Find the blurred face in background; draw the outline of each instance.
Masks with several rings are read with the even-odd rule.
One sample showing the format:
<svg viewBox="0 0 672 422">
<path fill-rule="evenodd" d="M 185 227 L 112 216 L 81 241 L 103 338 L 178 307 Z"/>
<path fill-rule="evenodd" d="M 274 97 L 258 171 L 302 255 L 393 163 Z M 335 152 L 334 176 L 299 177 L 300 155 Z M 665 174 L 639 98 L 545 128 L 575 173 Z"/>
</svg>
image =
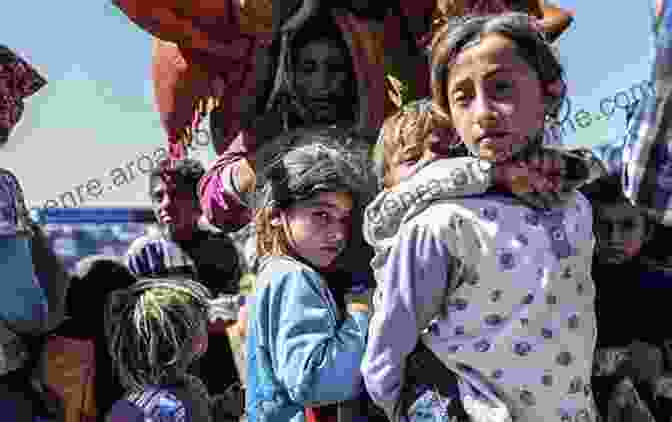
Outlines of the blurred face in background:
<svg viewBox="0 0 672 422">
<path fill-rule="evenodd" d="M 355 105 L 351 87 L 353 74 L 349 57 L 347 53 L 337 41 L 326 39 L 319 39 L 309 42 L 299 49 L 296 55 L 295 85 L 297 94 L 319 123 L 331 124 L 353 115 Z"/>
<path fill-rule="evenodd" d="M 157 177 L 152 181 L 151 198 L 156 219 L 171 237 L 177 240 L 187 240 L 191 237 L 196 226 L 201 213 L 193 193 L 191 189 L 181 186 L 173 179 L 166 177 Z"/>
<path fill-rule="evenodd" d="M 595 231 L 597 239 L 597 257 L 599 262 L 606 264 L 622 264 L 638 256 L 648 236 L 648 230 L 646 218 L 639 209 L 627 203 L 607 204 L 595 203 L 594 207 L 595 221 Z"/>
</svg>

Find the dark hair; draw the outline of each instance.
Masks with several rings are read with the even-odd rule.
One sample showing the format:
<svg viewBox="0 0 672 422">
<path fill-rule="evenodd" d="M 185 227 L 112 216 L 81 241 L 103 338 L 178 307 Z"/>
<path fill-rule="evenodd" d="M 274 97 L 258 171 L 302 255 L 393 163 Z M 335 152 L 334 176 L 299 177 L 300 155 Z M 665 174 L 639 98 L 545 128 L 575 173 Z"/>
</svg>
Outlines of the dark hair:
<svg viewBox="0 0 672 422">
<path fill-rule="evenodd" d="M 630 204 L 630 203 L 623 191 L 620 175 L 615 174 L 613 175 L 603 176 L 592 182 L 583 186 L 579 189 L 587 198 L 592 203 L 615 205 L 620 204 Z"/>
<path fill-rule="evenodd" d="M 163 180 L 167 178 L 175 181 L 179 189 L 187 190 L 193 193 L 194 198 L 198 201 L 198 184 L 206 172 L 204 167 L 200 161 L 191 159 L 183 159 L 173 164 L 168 160 L 161 161 L 151 172 L 149 178 L 149 191 L 150 199 L 157 179 Z"/>
<path fill-rule="evenodd" d="M 59 330 L 64 336 L 74 336 L 94 340 L 96 374 L 95 378 L 94 391 L 96 404 L 99 414 L 105 414 L 119 398 L 123 394 L 124 390 L 119 379 L 114 370 L 113 363 L 108 351 L 104 328 L 104 310 L 110 293 L 115 290 L 127 288 L 135 283 L 136 279 L 117 257 L 113 257 L 101 255 L 94 255 L 80 259 L 76 266 L 70 282 L 67 297 L 67 313 L 71 318 L 65 322 Z"/>
<path fill-rule="evenodd" d="M 359 268 L 357 262 L 364 259 L 367 254 L 361 248 L 366 248 L 361 229 L 364 207 L 368 204 L 376 190 L 375 182 L 368 159 L 369 144 L 367 140 L 356 136 L 354 132 L 333 127 L 299 129 L 282 135 L 257 155 L 257 189 L 255 225 L 257 230 L 257 248 L 259 256 L 287 253 L 288 245 L 281 230 L 277 230 L 268 223 L 273 209 L 283 209 L 300 200 L 309 198 L 322 192 L 349 192 L 353 198 L 351 246 L 338 261 L 346 264 L 351 268 Z"/>
<path fill-rule="evenodd" d="M 322 11 L 317 15 L 312 17 L 303 25 L 302 25 L 292 37 L 291 46 L 294 63 L 299 50 L 311 42 L 323 40 L 333 41 L 339 45 L 349 57 L 349 49 L 342 32 L 330 14 L 326 11 Z"/>
<path fill-rule="evenodd" d="M 257 208 L 270 207 L 284 208 L 294 202 L 302 199 L 306 199 L 322 191 L 334 191 L 341 190 L 351 192 L 356 198 L 366 203 L 375 189 L 372 189 L 372 174 L 368 164 L 368 156 L 369 144 L 367 139 L 357 136 L 354 131 L 333 127 L 319 127 L 315 128 L 301 128 L 282 134 L 266 147 L 259 150 L 257 157 L 257 193 L 256 204 Z"/>
<path fill-rule="evenodd" d="M 176 382 L 186 373 L 188 366 L 197 358 L 192 349 L 196 335 L 207 335 L 207 330 L 211 293 L 201 284 L 190 279 L 149 278 L 140 280 L 131 287 L 112 292 L 105 311 L 105 328 L 108 344 L 108 349 L 123 386 L 132 391 L 142 390 L 146 385 L 159 385 Z"/>
</svg>

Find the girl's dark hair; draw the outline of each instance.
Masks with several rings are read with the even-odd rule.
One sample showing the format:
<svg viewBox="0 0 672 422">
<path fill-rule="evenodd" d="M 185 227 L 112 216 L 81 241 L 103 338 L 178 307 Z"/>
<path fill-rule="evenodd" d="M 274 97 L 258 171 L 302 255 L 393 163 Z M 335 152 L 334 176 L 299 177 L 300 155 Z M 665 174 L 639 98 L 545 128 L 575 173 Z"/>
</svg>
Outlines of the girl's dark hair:
<svg viewBox="0 0 672 422">
<path fill-rule="evenodd" d="M 300 28 L 296 32 L 292 38 L 291 46 L 294 62 L 296 62 L 296 56 L 299 50 L 311 42 L 319 40 L 325 40 L 332 41 L 339 45 L 349 57 L 349 49 L 342 32 L 327 9 L 323 10 L 316 15 L 312 17 Z M 349 62 L 353 61 L 350 58 Z"/>
<path fill-rule="evenodd" d="M 368 161 L 369 141 L 358 137 L 353 132 L 333 127 L 299 129 L 282 135 L 257 154 L 257 173 L 256 216 L 255 221 L 258 239 L 257 243 L 259 256 L 270 254 L 286 253 L 287 245 L 278 249 L 278 237 L 282 234 L 277 232 L 267 223 L 272 209 L 285 209 L 298 201 L 310 198 L 322 192 L 349 192 L 353 198 L 351 247 L 348 251 L 358 251 L 354 255 L 342 258 L 343 262 L 355 263 L 363 255 L 359 246 L 364 246 L 361 228 L 364 207 L 368 204 L 376 190 L 375 180 Z"/>
<path fill-rule="evenodd" d="M 135 283 L 136 279 L 117 257 L 96 255 L 83 258 L 78 262 L 72 275 L 68 291 L 66 304 L 67 315 L 71 318 L 59 329 L 63 335 L 90 339 L 94 340 L 95 365 L 96 369 L 94 391 L 96 404 L 99 414 L 105 414 L 122 395 L 124 390 L 118 377 L 114 370 L 113 363 L 107 348 L 104 327 L 104 308 L 107 302 L 109 294 L 114 290 L 127 288 Z"/>
</svg>

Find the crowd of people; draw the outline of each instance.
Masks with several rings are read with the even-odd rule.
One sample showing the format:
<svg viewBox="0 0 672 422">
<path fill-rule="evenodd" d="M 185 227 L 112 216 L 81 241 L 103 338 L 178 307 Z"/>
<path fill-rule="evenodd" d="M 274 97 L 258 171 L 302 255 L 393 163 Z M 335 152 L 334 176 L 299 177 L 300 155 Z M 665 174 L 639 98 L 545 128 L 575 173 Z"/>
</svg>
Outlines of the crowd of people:
<svg viewBox="0 0 672 422">
<path fill-rule="evenodd" d="M 6 274 L 0 309 L 0 413 L 6 421 L 207 422 L 231 421 L 270 422 L 539 422 L 660 422 L 672 419 L 672 333 L 662 312 L 672 299 L 672 257 L 664 246 L 670 234 L 668 168 L 672 9 L 668 0 L 652 4 L 655 95 L 643 98 L 628 114 L 623 142 L 591 149 L 561 145 L 547 136 L 569 92 L 555 41 L 574 23 L 573 13 L 543 1 L 484 0 L 362 1 L 291 0 L 199 1 L 178 10 L 166 0 L 115 0 L 116 6 L 154 37 L 153 61 L 156 99 L 171 155 L 148 175 L 148 196 L 160 230 L 135 239 L 124 257 L 92 256 L 82 259 L 71 275 L 49 248 L 41 227 L 29 217 L 18 180 L 7 169 L 0 172 L 0 274 Z M 46 85 L 46 80 L 9 48 L 0 48 L 0 127 L 5 142 L 21 117 L 24 100 Z M 208 168 L 186 156 L 188 142 L 206 115 L 218 157 Z M 253 294 L 240 295 L 240 278 L 253 274 Z M 232 347 L 232 336 L 242 340 L 242 351 Z"/>
</svg>

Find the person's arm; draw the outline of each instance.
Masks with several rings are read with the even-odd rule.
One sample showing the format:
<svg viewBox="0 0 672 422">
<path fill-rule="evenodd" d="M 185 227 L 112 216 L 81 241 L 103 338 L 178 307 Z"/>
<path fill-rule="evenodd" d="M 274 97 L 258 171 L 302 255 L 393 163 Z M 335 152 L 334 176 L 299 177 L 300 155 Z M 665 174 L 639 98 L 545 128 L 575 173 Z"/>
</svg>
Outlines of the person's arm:
<svg viewBox="0 0 672 422">
<path fill-rule="evenodd" d="M 426 226 L 412 226 L 400 234 L 395 246 L 389 255 L 383 271 L 379 294 L 380 303 L 376 303 L 376 308 L 370 324 L 369 336 L 366 353 L 362 363 L 362 370 L 366 387 L 375 404 L 382 408 L 390 420 L 393 419 L 403 385 L 406 359 L 414 349 L 419 339 L 421 330 L 425 328 L 443 301 L 450 278 L 453 260 L 448 250 L 447 239 L 441 239 L 438 231 Z"/>
<path fill-rule="evenodd" d="M 141 237 L 133 242 L 129 247 L 124 259 L 126 266 L 133 275 L 137 277 L 146 277 L 157 273 L 159 269 L 155 267 L 157 262 L 163 263 L 164 259 L 162 249 L 156 247 L 156 245 L 148 241 L 146 237 Z"/>
<path fill-rule="evenodd" d="M 112 408 L 105 417 L 105 422 L 145 422 L 145 416 L 141 410 L 126 400 L 120 400 L 114 404 Z"/>
<path fill-rule="evenodd" d="M 52 249 L 42 229 L 35 224 L 32 224 L 33 237 L 31 244 L 32 259 L 36 275 L 46 297 L 48 313 L 45 331 L 50 331 L 56 328 L 63 322 L 66 312 L 66 302 L 67 292 L 70 282 L 70 278 L 61 260 Z"/>
<path fill-rule="evenodd" d="M 21 189 L 14 175 L 7 171 L 3 171 L 0 175 L 0 273 L 3 281 L 0 285 L 0 297 L 2 301 L 0 308 L 0 316 L 10 328 L 20 333 L 39 333 L 44 329 L 48 320 L 48 305 L 46 295 L 35 274 L 35 266 L 33 262 L 33 245 L 32 234 L 22 215 L 22 206 Z"/>
<path fill-rule="evenodd" d="M 351 312 L 339 326 L 334 315 L 335 310 L 326 300 L 326 290 L 320 287 L 320 281 L 315 274 L 301 271 L 284 274 L 280 280 L 274 280 L 270 297 L 268 309 L 270 319 L 276 322 L 269 331 L 269 338 L 273 345 L 270 358 L 275 362 L 277 378 L 286 389 L 292 400 L 306 407 L 311 407 L 348 400 L 357 396 L 362 390 L 362 376 L 359 368 L 366 345 L 366 338 L 368 327 L 368 314 L 363 312 Z"/>
<path fill-rule="evenodd" d="M 216 161 L 206 173 L 199 183 L 199 197 L 201 208 L 208 222 L 224 232 L 232 232 L 240 229 L 247 224 L 252 221 L 252 208 L 247 199 L 250 193 L 256 189 L 256 177 L 252 160 L 247 156 L 252 156 L 252 152 L 247 152 L 242 145 L 243 140 L 239 137 L 228 152 L 219 156 Z"/>
</svg>

